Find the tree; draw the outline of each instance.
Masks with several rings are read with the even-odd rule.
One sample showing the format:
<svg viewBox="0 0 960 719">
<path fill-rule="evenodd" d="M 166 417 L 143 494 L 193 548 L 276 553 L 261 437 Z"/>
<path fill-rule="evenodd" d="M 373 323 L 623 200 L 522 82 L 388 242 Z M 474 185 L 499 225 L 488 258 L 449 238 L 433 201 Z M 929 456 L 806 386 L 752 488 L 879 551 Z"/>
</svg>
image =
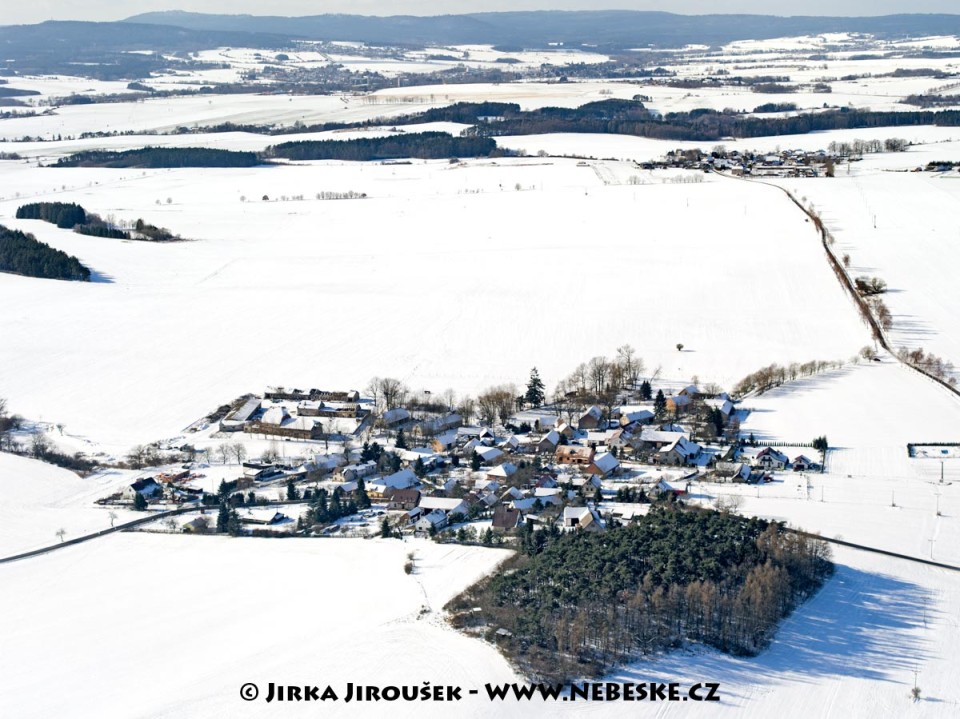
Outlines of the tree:
<svg viewBox="0 0 960 719">
<path fill-rule="evenodd" d="M 232 445 L 231 448 L 232 453 L 236 460 L 237 464 L 241 464 L 246 457 L 247 453 L 245 445 L 241 442 L 237 442 Z"/>
<path fill-rule="evenodd" d="M 482 464 L 482 459 L 476 450 L 473 450 L 471 457 L 471 470 L 475 471 L 479 470 Z"/>
<path fill-rule="evenodd" d="M 527 403 L 534 407 L 538 407 L 542 405 L 545 399 L 545 388 L 544 384 L 540 378 L 536 366 L 531 371 L 531 372 L 524 397 Z"/>
<path fill-rule="evenodd" d="M 368 509 L 371 505 L 371 501 L 365 487 L 365 481 L 361 478 L 358 479 L 357 494 L 357 505 L 359 509 Z"/>
<path fill-rule="evenodd" d="M 398 432 L 395 443 L 395 447 L 398 449 L 408 449 L 405 434 L 403 429 L 401 428 Z"/>
<path fill-rule="evenodd" d="M 381 521 L 380 526 L 380 538 L 388 538 L 392 537 L 392 529 L 389 521 L 387 516 L 384 516 Z"/>
<path fill-rule="evenodd" d="M 286 497 L 288 501 L 295 501 L 300 499 L 300 494 L 295 485 L 293 479 L 288 479 L 286 487 Z"/>
<path fill-rule="evenodd" d="M 143 495 L 139 492 L 135 492 L 134 496 L 133 505 L 133 509 L 136 511 L 144 511 L 147 509 L 148 505 L 147 501 Z"/>
<path fill-rule="evenodd" d="M 684 348 L 684 344 L 682 343 L 678 343 L 676 346 L 676 348 L 678 352 L 682 352 Z"/>
<path fill-rule="evenodd" d="M 116 512 L 111 510 L 108 514 L 108 519 L 109 517 L 111 527 L 114 527 L 115 521 L 116 520 L 118 516 Z"/>
<path fill-rule="evenodd" d="M 645 380 L 641 383 L 640 390 L 640 398 L 644 401 L 648 401 L 652 399 L 652 387 L 649 381 Z"/>
<path fill-rule="evenodd" d="M 666 399 L 661 388 L 657 393 L 654 403 L 654 414 L 658 419 L 663 417 L 666 411 L 667 406 Z"/>
<path fill-rule="evenodd" d="M 64 537 L 66 533 L 66 529 L 61 528 L 57 530 L 56 535 L 60 540 L 61 544 L 64 540 Z"/>
<path fill-rule="evenodd" d="M 427 471 L 422 458 L 418 456 L 414 464 L 414 472 L 418 478 L 422 478 L 426 476 Z"/>
<path fill-rule="evenodd" d="M 221 459 L 221 463 L 225 465 L 228 463 L 231 455 L 231 449 L 229 444 L 225 443 L 221 443 L 218 448 L 218 453 Z"/>
</svg>

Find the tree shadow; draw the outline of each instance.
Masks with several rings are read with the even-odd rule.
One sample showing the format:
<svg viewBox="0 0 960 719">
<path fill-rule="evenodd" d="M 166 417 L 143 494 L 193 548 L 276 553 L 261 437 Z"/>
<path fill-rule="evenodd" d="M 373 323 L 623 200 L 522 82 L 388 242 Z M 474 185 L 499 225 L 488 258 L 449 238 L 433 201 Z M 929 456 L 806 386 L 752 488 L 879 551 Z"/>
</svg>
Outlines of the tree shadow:
<svg viewBox="0 0 960 719">
<path fill-rule="evenodd" d="M 752 687 L 790 682 L 816 683 L 823 677 L 841 677 L 892 682 L 909 682 L 914 669 L 930 656 L 926 646 L 929 641 L 917 635 L 917 630 L 936 623 L 940 612 L 935 607 L 935 596 L 927 589 L 888 575 L 870 573 L 844 565 L 837 565 L 835 574 L 815 597 L 800 607 L 782 623 L 773 642 L 767 650 L 753 658 L 731 657 L 711 649 L 671 653 L 615 670 L 613 674 L 619 682 L 676 681 L 678 677 L 693 677 L 703 681 L 720 682 L 724 697 L 739 696 L 735 684 L 751 692 Z"/>
</svg>

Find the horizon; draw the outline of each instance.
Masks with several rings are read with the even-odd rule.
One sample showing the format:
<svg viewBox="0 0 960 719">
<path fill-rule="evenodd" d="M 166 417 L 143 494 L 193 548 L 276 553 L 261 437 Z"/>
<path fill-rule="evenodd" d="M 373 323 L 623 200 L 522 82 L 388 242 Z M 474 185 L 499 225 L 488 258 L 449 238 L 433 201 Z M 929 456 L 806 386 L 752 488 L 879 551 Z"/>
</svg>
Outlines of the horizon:
<svg viewBox="0 0 960 719">
<path fill-rule="evenodd" d="M 389 12 L 384 13 L 384 3 L 379 0 L 362 0 L 355 2 L 328 0 L 319 8 L 317 3 L 300 0 L 284 0 L 271 4 L 270 12 L 257 12 L 263 5 L 251 0 L 227 3 L 223 0 L 188 0 L 172 8 L 162 0 L 132 0 L 124 5 L 122 11 L 113 3 L 102 0 L 80 3 L 75 0 L 40 0 L 40 2 L 8 9 L 4 25 L 35 24 L 47 21 L 117 22 L 146 13 L 192 13 L 210 15 L 293 18 L 338 15 L 387 18 L 400 16 L 431 17 L 459 16 L 486 13 L 539 12 L 657 12 L 683 16 L 748 15 L 784 18 L 815 17 L 819 18 L 880 17 L 895 15 L 958 15 L 954 3 L 947 0 L 924 0 L 909 3 L 902 0 L 883 0 L 879 2 L 848 0 L 839 3 L 820 0 L 805 4 L 802 13 L 777 12 L 777 3 L 748 0 L 724 3 L 721 7 L 699 0 L 681 0 L 667 3 L 654 0 L 622 0 L 597 9 L 580 0 L 553 0 L 547 5 L 541 0 L 527 0 L 519 5 L 505 0 L 456 0 L 439 4 L 431 0 L 404 0 L 389 5 Z M 793 4 L 782 3 L 784 10 L 794 9 Z"/>
</svg>

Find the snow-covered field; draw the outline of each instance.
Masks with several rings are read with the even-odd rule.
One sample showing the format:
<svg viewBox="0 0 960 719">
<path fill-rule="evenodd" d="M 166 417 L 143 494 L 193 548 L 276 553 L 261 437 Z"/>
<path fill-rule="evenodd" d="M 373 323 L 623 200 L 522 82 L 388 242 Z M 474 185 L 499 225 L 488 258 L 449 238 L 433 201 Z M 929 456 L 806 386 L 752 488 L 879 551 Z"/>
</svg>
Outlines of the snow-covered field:
<svg viewBox="0 0 960 719">
<path fill-rule="evenodd" d="M 803 214 L 776 188 L 706 177 L 700 184 L 663 184 L 670 174 L 644 173 L 628 163 L 579 164 L 574 160 L 508 159 L 450 164 L 444 161 L 396 165 L 319 163 L 273 168 L 156 171 L 52 169 L 14 163 L 0 168 L 24 198 L 77 201 L 92 211 L 130 221 L 142 217 L 197 241 L 160 245 L 83 237 L 42 222 L 11 220 L 21 198 L 0 203 L 0 220 L 80 258 L 103 280 L 89 285 L 0 276 L 0 301 L 17 310 L 0 317 L 0 360 L 6 368 L 0 387 L 15 411 L 66 424 L 69 432 L 97 439 L 122 452 L 133 443 L 171 436 L 222 403 L 271 383 L 362 388 L 372 376 L 397 376 L 414 388 L 474 393 L 495 383 L 522 382 L 534 365 L 551 386 L 582 362 L 629 342 L 664 377 L 731 384 L 767 363 L 849 358 L 870 338 L 827 266 L 817 236 Z M 366 200 L 316 201 L 315 193 L 329 190 L 366 192 Z M 48 193 L 62 182 L 75 189 Z M 651 184 L 628 185 L 631 175 Z"/>
<path fill-rule="evenodd" d="M 882 296 L 893 316 L 893 326 L 889 336 L 894 347 L 920 348 L 960 365 L 960 325 L 956 311 L 960 298 L 955 272 L 960 234 L 956 219 L 960 210 L 960 181 L 956 173 L 894 173 L 877 167 L 868 159 L 848 175 L 842 169 L 833 180 L 810 183 L 782 182 L 796 193 L 803 193 L 813 202 L 836 239 L 836 253 L 850 255 L 850 276 L 878 276 L 887 282 L 888 291 Z M 922 154 L 906 153 L 917 166 L 938 160 L 960 159 L 960 145 L 952 144 L 927 147 Z"/>
<path fill-rule="evenodd" d="M 126 452 L 133 444 L 173 436 L 218 405 L 269 384 L 361 389 L 372 376 L 396 376 L 415 389 L 474 393 L 497 382 L 522 383 L 535 364 L 550 388 L 581 362 L 629 342 L 659 378 L 726 385 L 771 362 L 848 359 L 871 340 L 826 263 L 817 235 L 801 212 L 775 187 L 677 171 L 645 173 L 633 163 L 702 144 L 610 136 L 562 135 L 498 138 L 503 147 L 617 160 L 537 158 L 373 164 L 327 162 L 231 170 L 114 170 L 38 168 L 36 161 L 94 146 L 116 149 L 154 144 L 252 149 L 295 138 L 228 134 L 2 143 L 0 150 L 24 154 L 26 162 L 0 162 L 0 223 L 27 231 L 92 267 L 98 281 L 83 285 L 0 274 L 0 394 L 15 412 L 65 430 L 47 436 L 64 451 Z M 314 716 L 314 705 L 244 703 L 241 684 L 445 683 L 473 687 L 519 679 L 493 647 L 455 632 L 441 621 L 442 604 L 503 560 L 505 551 L 375 539 L 272 540 L 119 533 L 0 568 L 0 716 Z M 684 652 L 619 670 L 615 679 L 721 683 L 720 705 L 503 703 L 472 696 L 455 708 L 434 704 L 388 707 L 398 716 L 525 716 L 948 717 L 960 709 L 956 678 L 960 640 L 960 574 L 841 548 L 836 578 L 785 623 L 771 648 L 753 660 Z M 960 441 L 960 398 L 884 355 L 750 397 L 744 431 L 763 441 L 805 442 L 826 434 L 831 446 L 826 474 L 786 474 L 764 486 L 693 483 L 694 503 L 739 494 L 742 511 L 862 544 L 960 565 L 960 463 L 907 456 L 907 443 Z M 921 347 L 960 363 L 954 282 L 958 176 L 900 172 L 937 160 L 960 160 L 960 131 L 955 127 L 857 130 L 722 143 L 729 149 L 826 148 L 831 142 L 902 137 L 917 144 L 906 153 L 872 156 L 829 179 L 780 182 L 819 210 L 854 274 L 879 275 L 888 282 L 894 344 Z M 903 110 L 897 98 L 941 86 L 943 79 L 873 77 L 833 83 L 834 93 L 776 95 L 602 81 L 392 88 L 370 98 L 325 96 L 208 96 L 60 108 L 53 115 L 0 121 L 0 137 L 75 135 L 93 130 L 150 131 L 223 122 L 288 124 L 386 118 L 462 100 L 510 101 L 528 108 L 648 95 L 655 110 L 744 107 L 777 101 Z M 137 475 L 116 470 L 83 478 L 29 459 L 0 454 L 0 556 L 8 555 L 109 526 L 109 511 L 93 504 Z M 735 44 L 721 56 L 677 60 L 684 76 L 725 68 L 740 74 L 789 74 L 794 82 L 922 66 L 953 70 L 956 60 L 851 60 L 860 38 L 839 36 Z M 104 216 L 165 226 L 193 241 L 163 245 L 91 238 L 13 216 L 18 205 L 37 200 L 75 201 Z M 117 91 L 113 84 L 65 78 L 19 79 L 49 95 Z M 164 80 L 174 84 L 226 79 L 262 61 L 242 51 L 210 51 L 236 67 Z M 331 59 L 393 72 L 347 45 Z M 955 37 L 884 44 L 884 48 L 956 47 Z M 501 57 L 488 48 L 449 48 L 481 66 Z M 323 705 L 334 716 L 373 716 L 369 706 Z M 240 469 L 218 465 L 200 481 L 208 490 Z M 317 201 L 326 191 L 367 193 L 365 200 Z M 828 59 L 797 67 L 797 54 L 823 51 Z M 321 136 L 344 138 L 391 131 L 386 127 Z M 445 63 L 411 55 L 406 70 Z M 414 575 L 402 571 L 411 550 L 417 559 Z M 306 52 L 292 63 L 329 62 Z M 923 700 L 908 697 L 915 677 Z"/>
<path fill-rule="evenodd" d="M 545 716 L 744 716 L 748 717 L 871 716 L 949 717 L 956 714 L 960 701 L 955 682 L 955 650 L 960 637 L 960 575 L 849 550 L 837 551 L 838 572 L 821 593 L 785 622 L 771 648 L 754 659 L 735 659 L 712 652 L 681 653 L 619 670 L 611 679 L 625 681 L 719 682 L 721 701 L 717 704 L 606 703 L 490 702 L 483 695 L 483 684 L 521 681 L 492 646 L 459 634 L 444 624 L 438 610 L 456 592 L 486 572 L 506 555 L 503 551 L 390 540 L 241 540 L 151 535 L 116 535 L 39 558 L 0 567 L 0 633 L 5 638 L 0 664 L 4 679 L 0 713 L 20 717 L 314 716 L 318 709 L 313 703 L 264 703 L 267 683 L 333 685 L 342 696 L 346 683 L 457 685 L 482 691 L 454 706 L 434 703 L 389 705 L 391 716 Z M 383 706 L 341 702 L 320 704 L 325 715 L 366 718 L 383 710 Z M 260 700 L 248 703 L 240 698 L 240 687 L 249 681 L 260 685 Z M 909 696 L 915 673 L 923 700 L 914 704 Z M 412 550 L 416 571 L 406 576 L 401 568 Z"/>
<path fill-rule="evenodd" d="M 111 527 L 112 520 L 109 515 L 112 510 L 116 515 L 116 524 L 132 520 L 145 515 L 122 508 L 97 506 L 94 501 L 113 493 L 132 481 L 129 472 L 105 471 L 84 479 L 69 471 L 31 459 L 0 452 L 0 558 L 59 542 L 57 532 L 61 529 L 65 531 L 64 540 Z"/>
</svg>

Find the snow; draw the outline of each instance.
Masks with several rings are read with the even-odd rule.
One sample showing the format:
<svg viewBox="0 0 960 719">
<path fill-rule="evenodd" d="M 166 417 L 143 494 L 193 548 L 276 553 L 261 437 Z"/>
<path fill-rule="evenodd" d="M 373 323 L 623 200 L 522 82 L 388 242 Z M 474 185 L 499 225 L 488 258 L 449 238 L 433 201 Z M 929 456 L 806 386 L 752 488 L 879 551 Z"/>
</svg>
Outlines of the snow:
<svg viewBox="0 0 960 719">
<path fill-rule="evenodd" d="M 672 184 L 626 163 L 599 163 L 595 171 L 568 160 L 501 160 L 390 165 L 327 162 L 272 168 L 149 171 L 39 168 L 22 164 L 0 164 L 0 170 L 24 195 L 0 203 L 0 220 L 82 259 L 101 281 L 85 284 L 0 276 L 0 301 L 17 310 L 0 317 L 0 361 L 9 369 L 0 380 L 0 395 L 9 398 L 13 412 L 40 414 L 122 452 L 138 442 L 171 436 L 226 401 L 276 382 L 293 386 L 363 386 L 371 376 L 397 376 L 412 387 L 473 393 L 495 384 L 521 381 L 535 365 L 550 386 L 590 357 L 630 342 L 652 370 L 661 365 L 666 376 L 730 384 L 767 363 L 848 358 L 870 339 L 827 266 L 813 228 L 783 194 L 771 187 L 709 178 L 698 184 Z M 118 242 L 78 235 L 42 222 L 11 219 L 25 198 L 77 201 L 92 211 L 129 221 L 142 217 L 196 241 L 165 244 Z M 476 328 L 542 302 L 544 282 L 560 281 L 565 332 L 507 322 L 487 337 Z M 368 200 L 276 200 L 284 196 L 348 189 L 369 194 Z M 430 308 L 430 331 L 397 319 L 396 308 Z M 504 267 L 537 267 L 537 276 L 526 281 Z M 600 293 L 616 289 L 617 305 L 599 304 Z M 612 184 L 642 174 L 649 185 Z M 771 259 L 790 270 L 785 276 L 770 270 Z M 585 252 L 592 259 L 588 276 L 580 270 Z"/>
<path fill-rule="evenodd" d="M 835 178 L 808 184 L 781 182 L 797 194 L 802 193 L 813 203 L 836 240 L 835 251 L 838 256 L 850 255 L 850 277 L 878 276 L 887 282 L 888 291 L 881 297 L 892 313 L 893 327 L 888 335 L 894 347 L 920 348 L 953 362 L 960 363 L 960 325 L 955 309 L 960 299 L 960 289 L 955 280 L 958 239 L 955 217 L 960 209 L 960 182 L 955 174 L 886 172 L 868 158 L 848 175 L 842 167 Z M 915 150 L 883 157 L 884 166 L 897 160 L 903 166 L 915 167 L 936 160 L 960 160 L 960 144 L 925 146 L 920 154 Z"/>
<path fill-rule="evenodd" d="M 112 470 L 100 472 L 84 479 L 69 471 L 33 459 L 0 452 L 0 558 L 59 542 L 56 532 L 64 528 L 66 540 L 111 527 L 110 511 L 117 514 L 116 524 L 147 516 L 143 513 L 117 507 L 101 507 L 94 504 L 95 500 L 108 496 L 133 482 L 135 473 Z"/>
</svg>

